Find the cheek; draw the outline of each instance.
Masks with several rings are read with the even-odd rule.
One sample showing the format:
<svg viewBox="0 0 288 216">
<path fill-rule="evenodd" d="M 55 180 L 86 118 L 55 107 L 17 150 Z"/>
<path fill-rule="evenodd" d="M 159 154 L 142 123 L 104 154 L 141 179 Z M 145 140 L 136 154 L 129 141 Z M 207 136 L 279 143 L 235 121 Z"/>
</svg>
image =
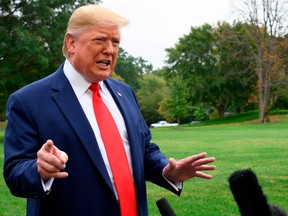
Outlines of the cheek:
<svg viewBox="0 0 288 216">
<path fill-rule="evenodd" d="M 79 56 L 85 60 L 85 58 L 90 58 L 95 55 L 97 55 L 98 51 L 97 49 L 96 49 L 92 46 L 86 46 L 82 45 L 84 46 L 78 46 L 76 52 L 77 52 Z"/>
<path fill-rule="evenodd" d="M 115 52 L 112 57 L 113 60 L 113 64 L 117 64 L 116 63 L 118 56 L 118 52 Z"/>
</svg>

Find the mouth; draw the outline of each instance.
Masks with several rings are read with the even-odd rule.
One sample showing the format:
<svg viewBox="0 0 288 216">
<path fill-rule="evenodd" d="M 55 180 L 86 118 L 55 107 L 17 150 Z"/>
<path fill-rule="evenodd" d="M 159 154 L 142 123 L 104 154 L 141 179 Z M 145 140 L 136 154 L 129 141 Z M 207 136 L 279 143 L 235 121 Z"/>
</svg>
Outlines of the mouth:
<svg viewBox="0 0 288 216">
<path fill-rule="evenodd" d="M 111 61 L 109 60 L 100 60 L 102 61 L 97 61 L 96 64 L 100 67 L 104 68 L 108 68 L 111 64 Z"/>
</svg>

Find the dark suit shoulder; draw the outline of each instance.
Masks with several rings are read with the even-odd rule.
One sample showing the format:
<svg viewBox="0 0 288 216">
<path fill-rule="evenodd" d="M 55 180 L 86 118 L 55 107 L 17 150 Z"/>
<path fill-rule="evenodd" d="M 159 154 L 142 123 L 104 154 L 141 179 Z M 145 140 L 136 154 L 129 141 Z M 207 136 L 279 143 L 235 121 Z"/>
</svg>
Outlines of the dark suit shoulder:
<svg viewBox="0 0 288 216">
<path fill-rule="evenodd" d="M 125 88 L 123 89 L 127 89 L 131 90 L 132 89 L 131 86 L 128 85 L 128 84 L 121 82 L 123 81 L 116 80 L 112 78 L 109 78 L 104 81 L 104 82 L 108 83 L 108 85 L 115 87 L 121 88 L 121 89 Z"/>
<path fill-rule="evenodd" d="M 47 89 L 51 90 L 52 84 L 54 79 L 65 79 L 68 81 L 64 74 L 63 70 L 63 66 L 61 65 L 56 71 L 49 75 L 41 79 L 35 81 L 21 88 L 14 93 L 19 94 L 21 94 L 19 95 L 26 94 L 31 95 L 43 93 L 42 91 L 45 89 L 47 90 Z"/>
</svg>

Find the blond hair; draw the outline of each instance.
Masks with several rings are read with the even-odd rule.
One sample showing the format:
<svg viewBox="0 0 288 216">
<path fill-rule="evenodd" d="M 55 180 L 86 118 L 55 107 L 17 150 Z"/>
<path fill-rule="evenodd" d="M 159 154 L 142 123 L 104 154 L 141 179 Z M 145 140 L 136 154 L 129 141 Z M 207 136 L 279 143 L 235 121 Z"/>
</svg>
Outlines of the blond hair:
<svg viewBox="0 0 288 216">
<path fill-rule="evenodd" d="M 87 6 L 82 6 L 76 9 L 72 14 L 69 20 L 67 27 L 66 33 L 64 39 L 62 50 L 64 56 L 68 58 L 68 51 L 65 43 L 65 39 L 67 34 L 71 34 L 71 35 L 79 33 L 84 30 L 88 27 L 114 26 L 116 26 L 120 29 L 122 27 L 127 25 L 129 21 L 125 18 L 108 9 L 105 8 L 98 5 L 85 5 Z"/>
</svg>

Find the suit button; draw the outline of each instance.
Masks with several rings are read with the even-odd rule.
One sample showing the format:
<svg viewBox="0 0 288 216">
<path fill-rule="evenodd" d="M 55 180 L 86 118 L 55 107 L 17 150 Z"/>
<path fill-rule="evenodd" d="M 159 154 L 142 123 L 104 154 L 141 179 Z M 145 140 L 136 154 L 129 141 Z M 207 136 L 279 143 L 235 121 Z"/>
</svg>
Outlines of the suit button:
<svg viewBox="0 0 288 216">
<path fill-rule="evenodd" d="M 33 198 L 39 198 L 39 193 L 38 192 L 34 192 L 32 195 Z"/>
</svg>

